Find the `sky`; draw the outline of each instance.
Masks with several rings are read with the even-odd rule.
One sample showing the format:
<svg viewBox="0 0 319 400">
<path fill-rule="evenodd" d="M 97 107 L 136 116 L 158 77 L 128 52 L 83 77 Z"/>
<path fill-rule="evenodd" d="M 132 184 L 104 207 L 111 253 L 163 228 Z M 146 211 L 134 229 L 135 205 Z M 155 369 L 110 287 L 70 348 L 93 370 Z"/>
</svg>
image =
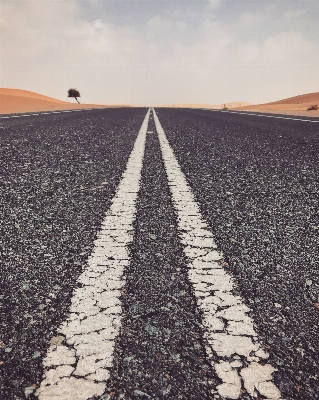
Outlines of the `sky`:
<svg viewBox="0 0 319 400">
<path fill-rule="evenodd" d="M 84 103 L 152 105 L 167 104 L 217 104 L 240 101 L 258 104 L 290 97 L 301 94 L 319 91 L 319 0 L 0 0 L 0 86 L 34 91 L 49 96 L 68 101 L 67 92 L 69 88 L 77 88 L 81 94 L 80 101 Z"/>
</svg>

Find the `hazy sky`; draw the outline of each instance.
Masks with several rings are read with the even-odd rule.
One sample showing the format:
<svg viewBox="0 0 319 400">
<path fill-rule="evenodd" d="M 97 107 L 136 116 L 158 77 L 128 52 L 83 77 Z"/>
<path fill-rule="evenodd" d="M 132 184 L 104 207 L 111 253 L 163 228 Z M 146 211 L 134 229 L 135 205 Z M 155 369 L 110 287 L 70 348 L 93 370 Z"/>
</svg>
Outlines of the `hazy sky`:
<svg viewBox="0 0 319 400">
<path fill-rule="evenodd" d="M 153 105 L 166 103 L 205 103 L 216 104 L 234 101 L 245 101 L 256 103 L 271 101 L 300 94 L 319 91 L 319 0 L 314 0 L 0 0 L 1 22 L 0 48 L 1 54 L 0 86 L 30 90 L 67 101 L 67 90 L 73 86 L 81 92 L 81 101 L 87 103 L 128 103 L 142 105 Z"/>
</svg>

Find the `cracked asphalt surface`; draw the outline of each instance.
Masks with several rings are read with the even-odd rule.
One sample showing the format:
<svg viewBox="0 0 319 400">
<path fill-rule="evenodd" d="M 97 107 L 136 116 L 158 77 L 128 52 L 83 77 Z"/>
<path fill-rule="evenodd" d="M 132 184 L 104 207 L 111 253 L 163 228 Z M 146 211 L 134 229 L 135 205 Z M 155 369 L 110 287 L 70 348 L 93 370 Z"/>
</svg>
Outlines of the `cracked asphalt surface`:
<svg viewBox="0 0 319 400">
<path fill-rule="evenodd" d="M 226 257 L 227 267 L 238 283 L 238 292 L 253 311 L 253 317 L 260 339 L 270 354 L 270 362 L 279 370 L 275 375 L 275 382 L 286 400 L 317 399 L 319 392 L 318 372 L 319 354 L 319 311 L 314 305 L 319 302 L 318 217 L 318 124 L 198 110 L 157 109 L 158 116 L 204 216 L 215 235 L 216 242 Z M 42 375 L 41 361 L 56 330 L 67 314 L 73 289 L 91 250 L 104 215 L 115 192 L 147 109 L 109 109 L 0 120 L 1 198 L 1 277 L 0 398 L 6 400 L 26 399 L 26 388 L 39 385 Z M 117 340 L 114 365 L 107 393 L 100 398 L 133 399 L 213 399 L 210 389 L 220 382 L 206 361 L 202 342 L 201 319 L 189 281 L 181 244 L 176 235 L 176 217 L 170 196 L 153 120 L 151 119 L 148 130 L 140 191 L 138 198 L 134 240 L 131 247 L 132 260 L 125 273 L 126 283 L 122 296 L 124 318 L 120 335 Z M 37 399 L 32 391 L 27 399 Z M 251 399 L 246 393 L 242 399 Z"/>
<path fill-rule="evenodd" d="M 132 260 L 125 274 L 126 284 L 122 298 L 125 316 L 122 325 L 122 333 L 118 340 L 116 366 L 113 373 L 111 389 L 112 398 L 139 399 L 143 398 L 162 399 L 209 399 L 208 382 L 217 383 L 210 365 L 206 362 L 200 329 L 201 317 L 196 305 L 193 290 L 187 276 L 186 261 L 182 251 L 182 246 L 177 236 L 176 215 L 172 202 L 154 123 L 152 117 L 149 123 L 141 181 L 141 185 L 137 204 L 137 215 L 135 225 L 135 238 L 131 248 Z"/>
<path fill-rule="evenodd" d="M 229 270 L 237 280 L 239 293 L 253 310 L 253 317 L 260 336 L 270 353 L 270 362 L 278 369 L 274 381 L 286 399 L 317 399 L 319 392 L 318 372 L 319 358 L 319 314 L 314 305 L 319 302 L 319 257 L 318 252 L 319 236 L 318 197 L 319 125 L 311 123 L 198 110 L 181 110 L 159 109 L 158 115 L 172 147 L 200 206 L 203 215 L 215 234 L 216 242 L 226 257 Z"/>
<path fill-rule="evenodd" d="M 119 182 L 145 114 L 145 109 L 111 109 L 61 114 L 55 114 L 0 120 L 1 142 L 1 196 L 0 200 L 1 216 L 1 339 L 1 358 L 0 399 L 25 399 L 25 388 L 38 384 L 42 376 L 41 359 L 44 355 L 51 337 L 55 336 L 56 328 L 64 319 L 70 305 L 70 300 L 76 281 L 92 249 L 94 239 Z M 28 398 L 36 398 L 32 393 Z"/>
</svg>

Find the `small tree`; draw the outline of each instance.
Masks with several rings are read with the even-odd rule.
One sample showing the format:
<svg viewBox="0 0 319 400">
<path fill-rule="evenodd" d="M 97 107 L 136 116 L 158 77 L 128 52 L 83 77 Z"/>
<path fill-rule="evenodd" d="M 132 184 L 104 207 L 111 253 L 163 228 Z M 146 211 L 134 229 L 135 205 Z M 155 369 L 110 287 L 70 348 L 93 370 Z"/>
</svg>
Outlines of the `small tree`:
<svg viewBox="0 0 319 400">
<path fill-rule="evenodd" d="M 75 98 L 76 101 L 80 104 L 77 98 L 77 97 L 81 97 L 79 91 L 76 89 L 72 89 L 72 88 L 68 90 L 68 97 L 72 97 Z"/>
</svg>

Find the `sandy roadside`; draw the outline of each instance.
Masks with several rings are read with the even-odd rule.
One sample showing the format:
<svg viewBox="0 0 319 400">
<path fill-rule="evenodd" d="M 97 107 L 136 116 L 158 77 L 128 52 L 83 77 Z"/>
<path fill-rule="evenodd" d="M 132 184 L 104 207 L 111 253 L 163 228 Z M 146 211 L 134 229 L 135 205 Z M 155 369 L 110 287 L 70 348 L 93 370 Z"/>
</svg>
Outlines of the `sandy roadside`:
<svg viewBox="0 0 319 400">
<path fill-rule="evenodd" d="M 96 108 L 133 107 L 135 105 L 120 104 L 116 105 L 90 104 L 80 104 L 76 103 L 75 98 L 72 102 L 68 102 L 45 96 L 41 94 L 25 90 L 5 88 L 0 88 L 0 114 L 4 114 L 33 112 L 77 109 Z M 296 116 L 314 117 L 319 118 L 319 110 L 314 110 L 308 111 L 307 108 L 312 105 L 317 104 L 319 107 L 319 92 L 296 96 L 291 98 L 285 99 L 270 103 L 254 105 L 246 102 L 235 102 L 224 104 L 229 110 L 258 113 L 277 114 Z M 153 107 L 186 108 L 203 108 L 220 110 L 225 106 L 221 104 L 217 105 L 207 104 L 176 104 L 158 105 Z"/>
<path fill-rule="evenodd" d="M 273 109 L 253 108 L 246 108 L 245 106 L 245 109 L 239 108 L 235 108 L 230 110 L 236 111 L 260 113 L 275 114 L 289 115 L 296 116 L 315 117 L 319 117 L 319 110 L 314 110 L 310 111 L 304 110 L 293 110 L 277 109 Z"/>
<path fill-rule="evenodd" d="M 78 104 L 74 99 L 74 102 L 67 102 L 56 99 L 33 92 L 23 90 L 0 88 L 0 114 L 22 113 L 29 112 L 47 111 L 64 110 L 95 108 L 103 108 L 126 107 L 133 107 L 130 105 L 113 105 L 91 104 Z"/>
<path fill-rule="evenodd" d="M 307 110 L 310 106 L 315 105 L 319 106 L 319 91 L 314 93 L 305 94 L 269 103 L 263 104 L 253 105 L 242 107 L 237 107 L 233 109 L 240 111 L 255 112 L 277 114 L 292 115 L 296 116 L 319 117 L 319 110 Z"/>
</svg>

